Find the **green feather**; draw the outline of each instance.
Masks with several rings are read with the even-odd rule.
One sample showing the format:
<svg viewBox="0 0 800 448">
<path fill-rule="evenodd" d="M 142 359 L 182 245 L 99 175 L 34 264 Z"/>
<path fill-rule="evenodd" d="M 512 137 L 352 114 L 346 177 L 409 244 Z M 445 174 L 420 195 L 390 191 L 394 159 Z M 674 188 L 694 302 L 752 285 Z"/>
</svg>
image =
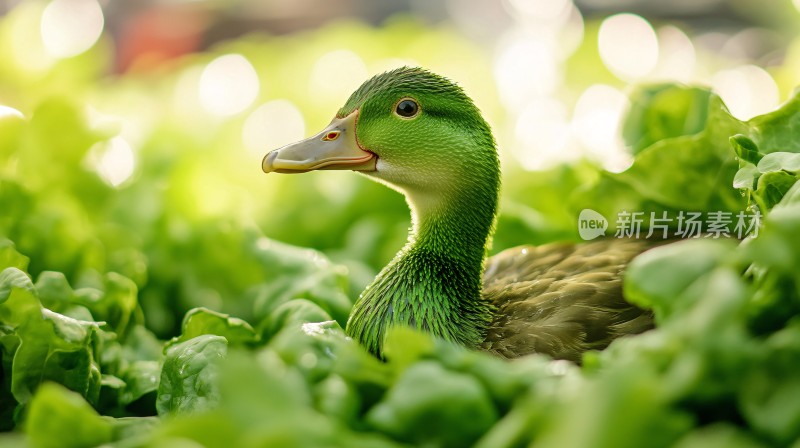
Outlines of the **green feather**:
<svg viewBox="0 0 800 448">
<path fill-rule="evenodd" d="M 499 161 L 491 130 L 470 98 L 455 84 L 445 78 L 418 68 L 402 68 L 379 75 L 369 80 L 353 93 L 337 116 L 344 117 L 358 109 L 357 136 L 361 145 L 379 156 L 378 172 L 365 173 L 405 193 L 412 212 L 412 228 L 406 245 L 367 288 L 356 302 L 347 325 L 347 333 L 360 342 L 372 352 L 379 356 L 387 328 L 398 325 L 414 327 L 469 347 L 478 347 L 486 335 L 492 316 L 492 305 L 481 297 L 481 273 L 496 210 L 500 180 Z M 393 108 L 402 98 L 412 98 L 420 104 L 420 115 L 411 121 L 392 115 Z"/>
</svg>

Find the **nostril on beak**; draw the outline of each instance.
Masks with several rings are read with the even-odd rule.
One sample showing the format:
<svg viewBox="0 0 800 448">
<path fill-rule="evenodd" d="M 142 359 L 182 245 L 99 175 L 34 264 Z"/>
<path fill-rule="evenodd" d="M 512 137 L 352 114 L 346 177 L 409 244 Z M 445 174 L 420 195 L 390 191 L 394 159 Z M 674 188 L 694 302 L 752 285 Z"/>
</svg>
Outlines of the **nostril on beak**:
<svg viewBox="0 0 800 448">
<path fill-rule="evenodd" d="M 262 161 L 262 170 L 266 173 L 273 172 L 273 164 L 275 159 L 277 158 L 278 152 L 277 150 L 273 150 L 264 157 Z"/>
<path fill-rule="evenodd" d="M 336 140 L 339 136 L 340 135 L 340 131 L 330 131 L 323 136 L 322 140 L 325 141 L 331 141 Z"/>
</svg>

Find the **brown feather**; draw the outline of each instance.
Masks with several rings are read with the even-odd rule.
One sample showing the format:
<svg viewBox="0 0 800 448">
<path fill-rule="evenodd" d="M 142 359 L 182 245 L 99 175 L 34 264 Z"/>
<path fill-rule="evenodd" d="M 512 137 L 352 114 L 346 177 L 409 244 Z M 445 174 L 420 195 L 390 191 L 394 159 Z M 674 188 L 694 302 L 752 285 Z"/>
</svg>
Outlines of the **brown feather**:
<svg viewBox="0 0 800 448">
<path fill-rule="evenodd" d="M 586 243 L 557 243 L 540 246 L 522 246 L 504 251 L 487 260 L 484 276 L 483 296 L 494 304 L 496 312 L 482 347 L 487 351 L 506 358 L 513 358 L 533 353 L 543 353 L 558 359 L 565 359 L 578 362 L 586 350 L 603 349 L 614 339 L 623 335 L 640 333 L 653 327 L 652 316 L 649 312 L 633 306 L 622 297 L 622 272 L 633 257 L 648 249 L 665 242 L 633 239 L 604 239 Z"/>
</svg>

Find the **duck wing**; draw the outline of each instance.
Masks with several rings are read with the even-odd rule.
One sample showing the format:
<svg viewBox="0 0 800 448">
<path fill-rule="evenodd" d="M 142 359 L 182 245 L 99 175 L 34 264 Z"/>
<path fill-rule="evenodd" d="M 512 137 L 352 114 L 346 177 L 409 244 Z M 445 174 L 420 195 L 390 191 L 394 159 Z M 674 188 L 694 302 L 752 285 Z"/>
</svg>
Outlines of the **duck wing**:
<svg viewBox="0 0 800 448">
<path fill-rule="evenodd" d="M 534 353 L 542 353 L 556 358 L 579 362 L 584 351 L 604 348 L 614 339 L 623 335 L 640 333 L 654 327 L 651 313 L 628 303 L 622 295 L 622 272 L 633 257 L 648 249 L 665 242 L 631 239 L 604 239 L 586 243 L 556 243 L 539 246 L 522 246 L 506 250 L 487 260 L 484 276 L 483 296 L 494 304 L 496 311 L 482 348 L 504 358 L 512 358 Z"/>
</svg>

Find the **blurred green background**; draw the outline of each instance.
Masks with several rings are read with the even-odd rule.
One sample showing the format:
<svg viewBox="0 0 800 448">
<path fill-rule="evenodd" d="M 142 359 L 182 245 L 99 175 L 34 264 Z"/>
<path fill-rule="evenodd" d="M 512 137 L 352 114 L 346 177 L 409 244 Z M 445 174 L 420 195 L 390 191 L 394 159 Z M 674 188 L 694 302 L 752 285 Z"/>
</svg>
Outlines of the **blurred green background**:
<svg viewBox="0 0 800 448">
<path fill-rule="evenodd" d="M 576 238 L 577 207 L 569 193 L 589 190 L 605 170 L 618 173 L 631 165 L 632 153 L 620 130 L 632 85 L 669 81 L 710 86 L 725 102 L 733 115 L 743 120 L 775 109 L 800 81 L 800 1 L 701 0 L 666 2 L 598 0 L 411 1 L 165 1 L 121 2 L 89 0 L 5 1 L 0 4 L 0 231 L 31 259 L 31 276 L 50 270 L 63 272 L 74 287 L 102 285 L 105 272 L 116 271 L 136 282 L 147 325 L 163 338 L 175 334 L 185 310 L 201 305 L 251 319 L 263 297 L 323 286 L 286 280 L 312 275 L 293 265 L 293 257 L 318 260 L 329 280 L 353 299 L 404 242 L 410 220 L 401 195 L 349 172 L 318 172 L 300 176 L 263 175 L 259 161 L 270 150 L 322 129 L 352 90 L 371 75 L 402 65 L 421 65 L 457 81 L 477 103 L 496 132 L 503 164 L 503 193 L 493 252 L 519 244 Z M 346 317 L 347 299 L 327 310 L 340 321 Z M 278 242 L 316 249 L 322 253 L 285 247 Z"/>
</svg>

